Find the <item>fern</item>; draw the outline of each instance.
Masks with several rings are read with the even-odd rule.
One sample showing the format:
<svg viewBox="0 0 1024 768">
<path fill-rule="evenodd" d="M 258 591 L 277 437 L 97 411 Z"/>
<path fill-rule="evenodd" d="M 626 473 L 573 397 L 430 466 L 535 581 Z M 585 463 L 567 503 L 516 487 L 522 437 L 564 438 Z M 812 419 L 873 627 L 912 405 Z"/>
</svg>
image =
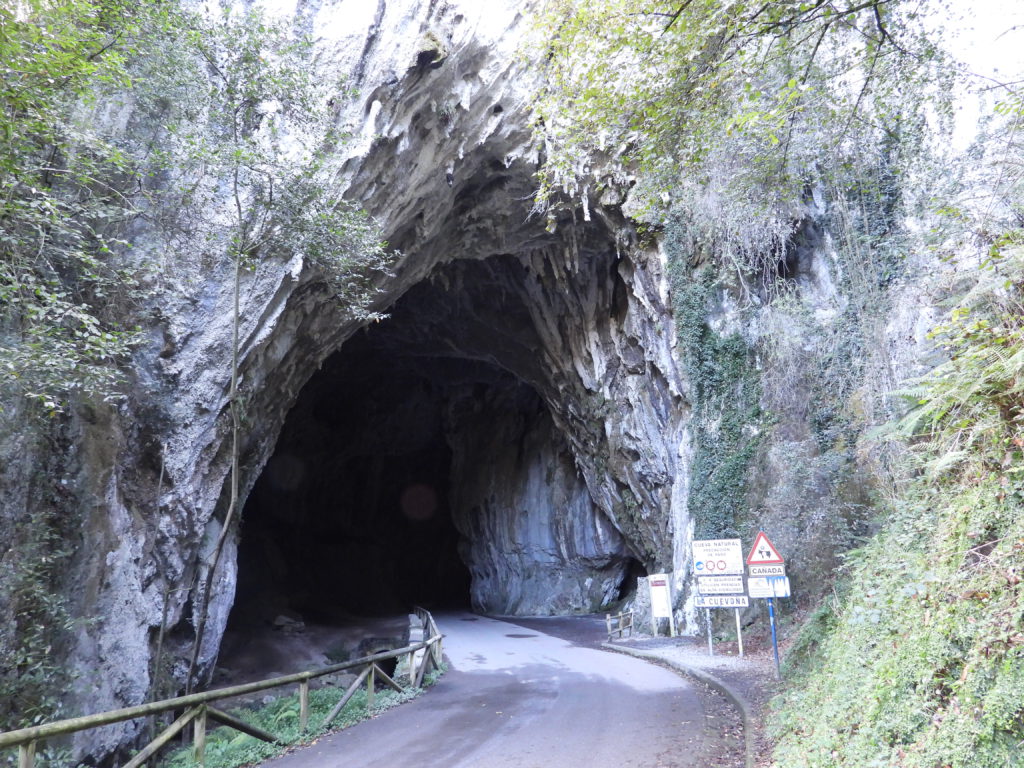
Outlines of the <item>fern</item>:
<svg viewBox="0 0 1024 768">
<path fill-rule="evenodd" d="M 1024 284 L 1024 249 L 1018 246 L 1002 253 L 979 272 L 977 284 L 967 292 L 952 313 L 951 321 L 937 329 L 931 334 L 950 357 L 925 377 L 914 380 L 895 394 L 915 403 L 914 407 L 894 425 L 878 434 L 898 438 L 928 437 L 920 453 L 926 470 L 933 477 L 958 468 L 968 457 L 979 458 L 978 448 L 1007 445 L 1014 437 L 1024 414 L 1021 395 L 1024 390 L 1024 318 L 1021 289 Z"/>
</svg>

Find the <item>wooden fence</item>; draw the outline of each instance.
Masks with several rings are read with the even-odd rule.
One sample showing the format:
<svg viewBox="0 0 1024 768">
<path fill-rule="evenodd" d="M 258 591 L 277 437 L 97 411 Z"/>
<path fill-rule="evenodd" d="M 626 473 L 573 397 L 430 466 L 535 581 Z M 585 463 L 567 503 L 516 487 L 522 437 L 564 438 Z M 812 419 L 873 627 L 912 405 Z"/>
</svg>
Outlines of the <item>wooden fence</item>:
<svg viewBox="0 0 1024 768">
<path fill-rule="evenodd" d="M 424 609 L 417 607 L 413 610 L 421 622 L 426 634 L 425 641 L 434 638 L 438 639 L 427 649 L 423 650 L 425 654 L 430 653 L 432 665 L 436 668 L 440 668 L 443 657 L 442 641 L 443 636 L 439 630 L 432 615 Z M 414 657 L 410 656 L 410 675 L 412 668 L 412 664 Z M 420 670 L 425 668 L 426 664 L 420 664 Z M 420 683 L 414 681 L 414 686 L 418 687 Z M 419 680 L 422 680 L 422 672 L 419 676 Z"/>
<path fill-rule="evenodd" d="M 633 611 L 629 612 L 621 612 L 615 615 L 610 614 L 606 614 L 606 619 L 607 636 L 609 642 L 613 639 L 613 635 L 617 634 L 619 638 L 623 637 L 623 633 L 628 632 L 631 637 L 633 629 Z"/>
<path fill-rule="evenodd" d="M 364 682 L 367 686 L 367 709 L 373 706 L 376 679 L 399 691 L 404 689 L 378 666 L 378 662 L 407 656 L 410 684 L 419 688 L 429 667 L 440 668 L 442 659 L 441 642 L 443 638 L 430 612 L 418 607 L 415 611 L 427 632 L 426 639 L 395 650 L 386 651 L 317 669 L 101 713 L 46 723 L 0 734 L 0 749 L 17 747 L 19 751 L 18 768 L 34 768 L 37 743 L 43 740 L 116 723 L 178 710 L 185 712 L 129 761 L 122 768 L 140 768 L 177 734 L 192 723 L 196 761 L 202 764 L 204 760 L 207 722 L 211 720 L 267 742 L 285 744 L 274 735 L 211 706 L 211 702 L 298 683 L 300 705 L 299 724 L 301 733 L 308 730 L 309 708 L 309 682 L 313 679 L 362 666 L 361 672 L 321 724 L 321 729 L 333 721 Z"/>
</svg>

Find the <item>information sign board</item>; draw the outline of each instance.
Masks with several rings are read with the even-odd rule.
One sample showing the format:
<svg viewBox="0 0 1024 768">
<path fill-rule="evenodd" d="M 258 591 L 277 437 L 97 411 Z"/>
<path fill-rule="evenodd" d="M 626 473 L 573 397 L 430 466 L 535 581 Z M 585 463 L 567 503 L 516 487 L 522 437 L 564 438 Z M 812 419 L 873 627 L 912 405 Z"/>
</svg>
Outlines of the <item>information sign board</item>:
<svg viewBox="0 0 1024 768">
<path fill-rule="evenodd" d="M 780 577 L 770 576 L 768 577 L 752 577 L 747 580 L 747 584 L 749 596 L 755 598 L 786 598 L 790 597 L 790 586 L 788 577 Z"/>
<path fill-rule="evenodd" d="M 714 539 L 712 540 L 695 540 L 691 543 L 695 575 L 728 575 L 737 574 L 742 575 L 744 569 L 741 539 Z"/>
<path fill-rule="evenodd" d="M 652 574 L 648 576 L 651 601 L 652 617 L 657 618 L 672 618 L 671 598 L 668 575 L 661 572 L 661 574 Z"/>
<path fill-rule="evenodd" d="M 719 576 L 697 576 L 697 583 L 698 593 L 703 595 L 720 594 L 744 594 L 744 590 L 743 579 L 742 575 L 733 575 Z"/>
<path fill-rule="evenodd" d="M 744 594 L 738 595 L 697 595 L 695 598 L 695 606 L 699 608 L 741 608 L 749 606 L 749 601 L 748 596 Z"/>
</svg>

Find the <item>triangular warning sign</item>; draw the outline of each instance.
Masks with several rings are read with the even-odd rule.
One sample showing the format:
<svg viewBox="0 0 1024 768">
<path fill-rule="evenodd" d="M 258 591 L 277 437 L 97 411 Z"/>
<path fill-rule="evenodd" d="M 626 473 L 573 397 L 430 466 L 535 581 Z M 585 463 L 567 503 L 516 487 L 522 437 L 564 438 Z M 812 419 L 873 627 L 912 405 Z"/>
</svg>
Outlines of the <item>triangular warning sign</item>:
<svg viewBox="0 0 1024 768">
<path fill-rule="evenodd" d="M 783 564 L 784 560 L 765 534 L 759 531 L 754 541 L 754 543 L 746 559 L 747 565 Z"/>
</svg>

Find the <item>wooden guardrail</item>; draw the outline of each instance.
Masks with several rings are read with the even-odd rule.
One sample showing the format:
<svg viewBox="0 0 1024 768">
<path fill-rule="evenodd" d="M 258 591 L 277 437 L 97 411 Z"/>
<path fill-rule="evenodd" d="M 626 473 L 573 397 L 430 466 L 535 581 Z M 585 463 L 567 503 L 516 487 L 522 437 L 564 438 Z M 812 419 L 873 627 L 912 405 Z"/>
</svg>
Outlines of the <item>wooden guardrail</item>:
<svg viewBox="0 0 1024 768">
<path fill-rule="evenodd" d="M 615 615 L 610 614 L 606 614 L 606 624 L 608 641 L 612 641 L 613 635 L 617 633 L 620 639 L 625 631 L 631 636 L 633 629 L 633 611 L 621 612 Z"/>
<path fill-rule="evenodd" d="M 209 719 L 262 740 L 273 743 L 285 743 L 273 735 L 211 706 L 211 702 L 297 683 L 299 687 L 300 710 L 299 719 L 300 733 L 309 730 L 309 680 L 363 666 L 359 675 L 319 726 L 324 728 L 333 721 L 364 682 L 367 686 L 367 708 L 372 708 L 376 679 L 399 691 L 405 690 L 378 666 L 378 662 L 408 656 L 411 683 L 415 688 L 421 686 L 428 667 L 440 668 L 442 659 L 441 642 L 443 638 L 430 612 L 418 607 L 414 610 L 428 632 L 425 639 L 402 648 L 386 651 L 317 669 L 105 712 L 52 722 L 12 731 L 0 733 L 0 749 L 17 747 L 19 751 L 19 768 L 34 768 L 36 745 L 46 739 L 176 710 L 186 711 L 122 767 L 139 768 L 175 736 L 192 722 L 195 756 L 200 765 L 204 761 L 206 729 Z"/>
<path fill-rule="evenodd" d="M 417 607 L 414 610 L 416 616 L 420 619 L 426 635 L 425 640 L 437 637 L 437 641 L 430 646 L 429 651 L 425 650 L 425 653 L 429 653 L 432 657 L 431 662 L 436 669 L 441 667 L 443 656 L 443 650 L 441 642 L 443 636 L 440 632 L 432 615 L 424 609 Z M 415 681 L 413 686 L 418 687 L 420 683 Z M 422 680 L 422 675 L 421 673 L 418 680 Z M 426 666 L 421 665 L 421 670 Z M 412 658 L 410 656 L 410 667 Z"/>
</svg>

